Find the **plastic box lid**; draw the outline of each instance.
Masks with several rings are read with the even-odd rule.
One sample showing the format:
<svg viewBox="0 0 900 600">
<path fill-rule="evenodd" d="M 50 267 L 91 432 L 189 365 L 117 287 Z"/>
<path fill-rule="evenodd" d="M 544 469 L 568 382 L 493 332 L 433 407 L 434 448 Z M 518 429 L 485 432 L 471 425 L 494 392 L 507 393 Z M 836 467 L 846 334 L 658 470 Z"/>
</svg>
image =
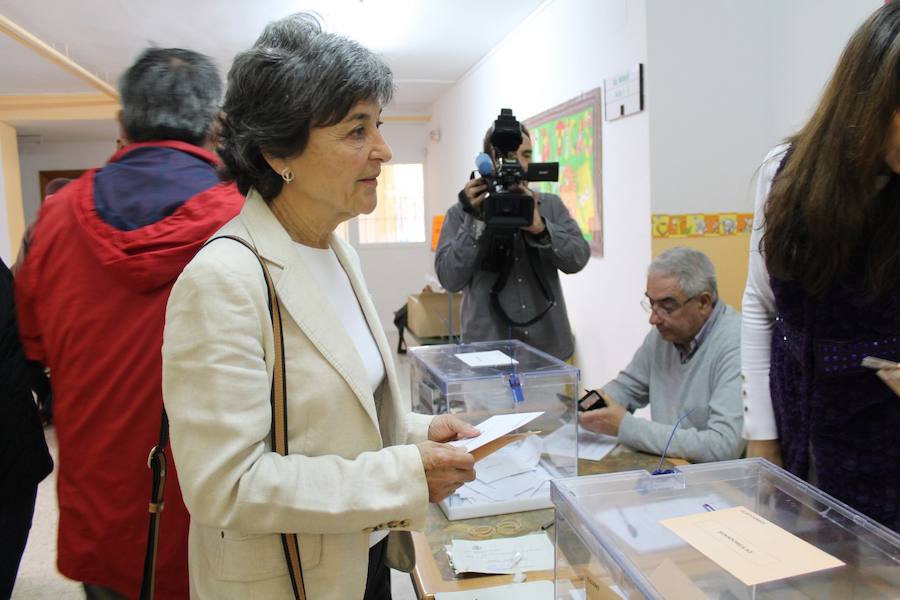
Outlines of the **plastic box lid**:
<svg viewBox="0 0 900 600">
<path fill-rule="evenodd" d="M 446 394 L 448 385 L 477 380 L 499 379 L 507 380 L 510 374 L 517 373 L 524 380 L 557 375 L 577 377 L 579 370 L 563 361 L 517 340 L 504 340 L 462 344 L 410 347 L 408 353 L 414 362 L 428 371 L 442 386 L 442 391 Z M 459 358 L 459 355 L 492 352 L 501 352 L 511 360 L 507 362 L 485 366 L 471 366 Z"/>
<path fill-rule="evenodd" d="M 557 525 L 557 564 L 562 545 L 585 547 L 595 560 L 605 564 L 614 579 L 616 570 L 648 599 L 667 598 L 650 582 L 650 576 L 667 558 L 683 569 L 698 588 L 711 598 L 851 598 L 896 598 L 900 597 L 900 536 L 786 471 L 761 458 L 754 458 L 679 467 L 673 474 L 651 475 L 646 470 L 553 480 L 550 495 L 558 514 Z M 741 505 L 844 562 L 846 566 L 748 587 L 657 522 L 661 520 L 701 512 L 705 504 L 718 509 Z M 559 539 L 567 534 L 560 524 L 564 519 L 580 540 Z"/>
</svg>

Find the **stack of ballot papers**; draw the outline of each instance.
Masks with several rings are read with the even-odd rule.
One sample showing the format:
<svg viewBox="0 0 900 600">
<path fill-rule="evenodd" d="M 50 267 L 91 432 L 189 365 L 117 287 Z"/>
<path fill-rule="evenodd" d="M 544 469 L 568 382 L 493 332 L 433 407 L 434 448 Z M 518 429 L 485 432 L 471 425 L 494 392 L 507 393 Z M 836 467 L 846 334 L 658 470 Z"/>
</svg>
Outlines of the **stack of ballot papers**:
<svg viewBox="0 0 900 600">
<path fill-rule="evenodd" d="M 547 535 L 543 533 L 523 536 L 476 541 L 455 539 L 446 548 L 455 573 L 510 574 L 522 572 L 554 570 L 554 548 Z"/>
<path fill-rule="evenodd" d="M 553 476 L 539 465 L 543 448 L 543 439 L 537 435 L 532 435 L 508 445 L 478 462 L 476 466 L 476 480 L 468 483 L 457 489 L 455 495 L 464 503 L 498 502 L 515 499 L 530 498 L 539 493 L 549 495 L 549 483 Z"/>
</svg>

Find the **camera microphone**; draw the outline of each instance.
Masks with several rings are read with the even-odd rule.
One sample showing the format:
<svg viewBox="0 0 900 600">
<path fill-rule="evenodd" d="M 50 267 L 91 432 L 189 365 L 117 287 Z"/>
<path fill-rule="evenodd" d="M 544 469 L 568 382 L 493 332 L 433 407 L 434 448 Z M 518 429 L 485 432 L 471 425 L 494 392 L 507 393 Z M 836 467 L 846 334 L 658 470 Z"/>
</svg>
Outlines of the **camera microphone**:
<svg viewBox="0 0 900 600">
<path fill-rule="evenodd" d="M 475 163 L 477 169 L 481 176 L 486 177 L 491 177 L 494 173 L 494 167 L 493 162 L 487 154 L 482 152 L 476 156 Z"/>
</svg>

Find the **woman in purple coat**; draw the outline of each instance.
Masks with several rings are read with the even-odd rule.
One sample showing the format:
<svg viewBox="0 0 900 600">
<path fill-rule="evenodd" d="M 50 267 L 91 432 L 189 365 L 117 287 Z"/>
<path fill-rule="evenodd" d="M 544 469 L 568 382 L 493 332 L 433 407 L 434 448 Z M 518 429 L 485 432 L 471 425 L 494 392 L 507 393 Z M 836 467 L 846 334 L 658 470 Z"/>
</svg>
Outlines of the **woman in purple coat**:
<svg viewBox="0 0 900 600">
<path fill-rule="evenodd" d="M 900 18 L 900 1 L 880 7 L 852 36 L 812 118 L 786 145 L 772 151 L 763 165 L 757 194 L 756 229 L 751 238 L 750 270 L 743 303 L 742 366 L 744 377 L 745 436 L 749 439 L 748 456 L 765 456 L 892 529 L 900 531 L 900 401 L 873 371 L 861 368 L 860 360 L 868 354 L 900 362 Z"/>
</svg>

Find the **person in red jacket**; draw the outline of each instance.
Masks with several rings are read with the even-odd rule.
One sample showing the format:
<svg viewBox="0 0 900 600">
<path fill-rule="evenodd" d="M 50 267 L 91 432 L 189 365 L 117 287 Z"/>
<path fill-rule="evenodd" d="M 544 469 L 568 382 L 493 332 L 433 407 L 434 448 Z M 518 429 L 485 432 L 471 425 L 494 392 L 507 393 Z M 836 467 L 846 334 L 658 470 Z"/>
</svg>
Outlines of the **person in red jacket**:
<svg viewBox="0 0 900 600">
<path fill-rule="evenodd" d="M 29 250 L 16 279 L 16 299 L 21 338 L 27 357 L 51 368 L 55 424 L 59 443 L 58 484 L 59 507 L 58 568 L 63 575 L 84 583 L 87 598 L 136 598 L 139 592 L 146 541 L 151 480 L 146 455 L 158 440 L 161 409 L 161 348 L 166 304 L 171 288 L 184 266 L 212 234 L 239 212 L 244 200 L 233 185 L 219 183 L 216 156 L 207 150 L 222 90 L 219 73 L 209 58 L 185 49 L 147 48 L 120 79 L 122 130 L 128 143 L 101 168 L 89 171 L 48 199 L 40 211 Z M 187 537 L 189 521 L 170 457 L 165 510 L 162 514 L 156 571 L 156 599 L 188 598 Z"/>
</svg>

